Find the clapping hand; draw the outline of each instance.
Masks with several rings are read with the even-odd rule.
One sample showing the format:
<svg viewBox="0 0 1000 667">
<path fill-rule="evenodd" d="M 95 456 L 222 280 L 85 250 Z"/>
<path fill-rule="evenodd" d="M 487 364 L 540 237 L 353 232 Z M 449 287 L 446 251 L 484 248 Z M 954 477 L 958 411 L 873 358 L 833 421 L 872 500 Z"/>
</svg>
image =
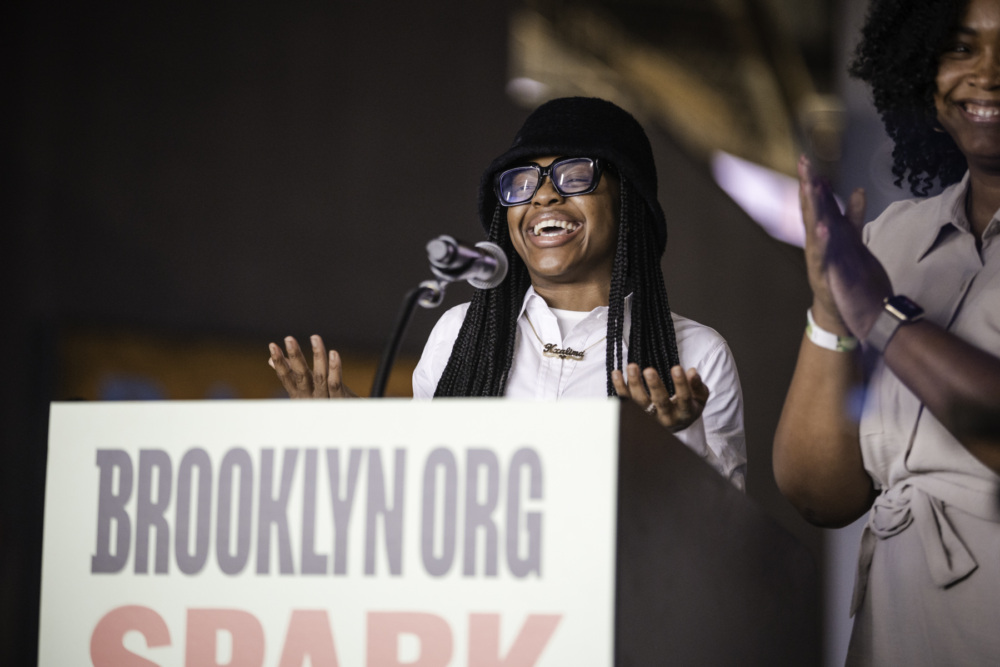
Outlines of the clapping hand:
<svg viewBox="0 0 1000 667">
<path fill-rule="evenodd" d="M 865 198 L 863 190 L 857 189 L 852 193 L 845 212 L 841 212 L 828 184 L 814 175 L 809 161 L 803 156 L 799 162 L 800 199 L 806 234 L 806 256 L 810 284 L 814 292 L 813 314 L 820 326 L 829 330 L 836 330 L 839 322 L 856 337 L 864 339 L 883 308 L 883 299 L 893 293 L 891 283 L 884 269 L 862 241 L 861 230 L 864 224 Z"/>
</svg>

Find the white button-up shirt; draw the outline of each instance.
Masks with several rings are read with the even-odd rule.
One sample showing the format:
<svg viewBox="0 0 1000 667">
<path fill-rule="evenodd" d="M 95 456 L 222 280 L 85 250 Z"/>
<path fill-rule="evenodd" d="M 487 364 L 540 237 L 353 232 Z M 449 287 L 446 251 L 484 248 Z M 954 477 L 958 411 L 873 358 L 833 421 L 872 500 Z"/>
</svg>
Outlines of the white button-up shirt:
<svg viewBox="0 0 1000 667">
<path fill-rule="evenodd" d="M 557 317 L 539 295 L 529 288 L 519 316 L 514 355 L 505 391 L 506 397 L 531 399 L 592 398 L 607 396 L 606 336 L 608 307 L 597 307 L 562 336 Z M 740 489 L 745 489 L 746 457 L 741 388 L 732 355 L 724 339 L 713 329 L 674 314 L 673 319 L 680 363 L 685 368 L 695 368 L 710 391 L 709 399 L 700 419 L 674 435 Z M 434 327 L 413 376 L 414 398 L 432 398 L 468 309 L 468 303 L 449 309 Z M 585 353 L 582 361 L 543 355 L 543 347 L 547 343 Z M 627 344 L 630 326 L 630 308 L 627 300 L 623 330 L 623 357 L 627 359 Z"/>
</svg>

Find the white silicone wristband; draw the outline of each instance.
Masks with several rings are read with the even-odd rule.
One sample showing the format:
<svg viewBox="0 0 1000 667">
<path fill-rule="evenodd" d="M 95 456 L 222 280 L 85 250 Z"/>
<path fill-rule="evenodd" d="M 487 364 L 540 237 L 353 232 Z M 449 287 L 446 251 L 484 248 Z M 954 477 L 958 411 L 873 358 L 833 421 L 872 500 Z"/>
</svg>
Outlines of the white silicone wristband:
<svg viewBox="0 0 1000 667">
<path fill-rule="evenodd" d="M 852 351 L 857 348 L 859 343 L 858 339 L 852 336 L 841 336 L 825 330 L 818 326 L 815 321 L 810 308 L 807 311 L 807 319 L 806 334 L 810 341 L 819 346 L 833 351 L 842 352 L 847 352 Z"/>
</svg>

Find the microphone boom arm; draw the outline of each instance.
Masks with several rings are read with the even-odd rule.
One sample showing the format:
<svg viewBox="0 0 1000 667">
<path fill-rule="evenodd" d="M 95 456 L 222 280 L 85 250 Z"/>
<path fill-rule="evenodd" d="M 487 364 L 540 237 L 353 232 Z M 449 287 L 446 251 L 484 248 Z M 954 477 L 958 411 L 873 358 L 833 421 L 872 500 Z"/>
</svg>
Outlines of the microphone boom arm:
<svg viewBox="0 0 1000 667">
<path fill-rule="evenodd" d="M 490 242 L 482 242 L 475 244 L 478 251 L 463 245 L 450 236 L 442 235 L 426 244 L 432 272 L 438 279 L 425 281 L 405 295 L 390 338 L 382 354 L 370 393 L 371 397 L 382 397 L 403 336 L 415 309 L 418 304 L 425 308 L 435 308 L 443 302 L 445 289 L 449 282 L 465 280 L 478 289 L 492 289 L 501 283 L 506 275 L 508 267 L 507 257 L 499 246 Z"/>
<path fill-rule="evenodd" d="M 418 287 L 412 289 L 405 296 L 393 327 L 392 334 L 383 351 L 373 382 L 370 397 L 383 397 L 388 378 L 395 361 L 402 339 L 414 311 L 418 304 L 425 308 L 433 308 L 438 306 L 443 302 L 445 289 L 447 281 L 426 280 L 420 283 Z"/>
</svg>

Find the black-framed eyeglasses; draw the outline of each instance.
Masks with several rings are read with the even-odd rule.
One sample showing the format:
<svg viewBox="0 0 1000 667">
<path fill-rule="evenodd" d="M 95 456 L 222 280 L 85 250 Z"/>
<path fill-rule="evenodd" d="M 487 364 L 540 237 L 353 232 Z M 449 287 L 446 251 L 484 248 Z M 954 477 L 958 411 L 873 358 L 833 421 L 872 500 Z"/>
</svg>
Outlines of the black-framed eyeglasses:
<svg viewBox="0 0 1000 667">
<path fill-rule="evenodd" d="M 531 200 L 547 175 L 554 189 L 562 196 L 573 196 L 592 193 L 598 185 L 604 165 L 600 159 L 581 157 L 565 157 L 556 159 L 549 165 L 545 167 L 533 164 L 513 168 L 500 173 L 495 179 L 495 194 L 503 206 L 513 206 L 523 204 Z"/>
</svg>

